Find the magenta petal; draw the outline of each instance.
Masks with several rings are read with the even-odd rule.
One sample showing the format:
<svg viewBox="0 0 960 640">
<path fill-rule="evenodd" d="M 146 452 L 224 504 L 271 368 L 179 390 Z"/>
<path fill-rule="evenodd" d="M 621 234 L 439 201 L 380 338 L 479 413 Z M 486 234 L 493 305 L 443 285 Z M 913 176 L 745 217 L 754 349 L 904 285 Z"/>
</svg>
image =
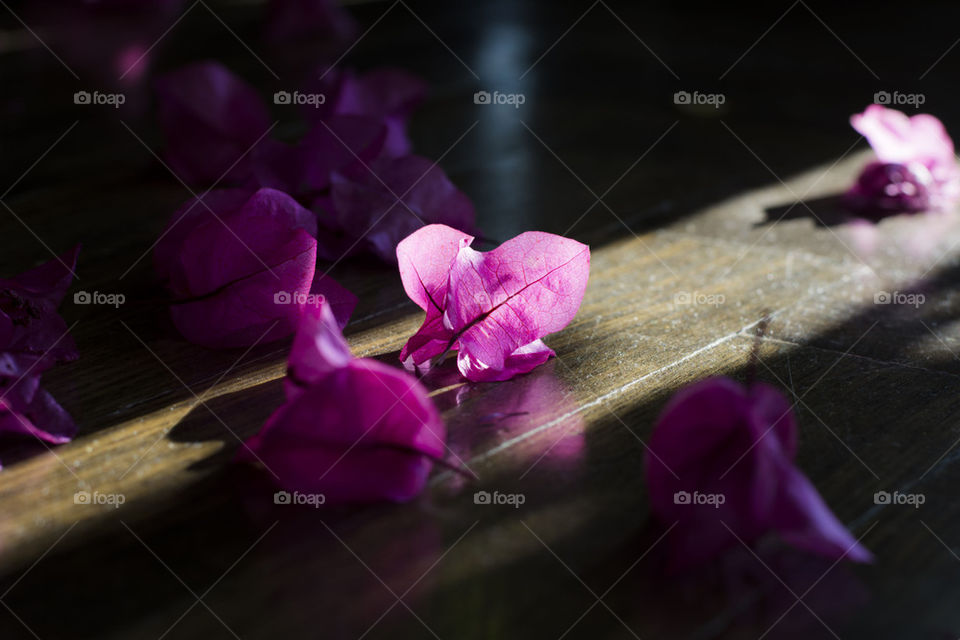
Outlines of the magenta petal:
<svg viewBox="0 0 960 640">
<path fill-rule="evenodd" d="M 899 213 L 911 213 L 929 210 L 932 205 L 932 192 L 936 189 L 932 176 L 927 168 L 919 163 L 903 164 L 872 162 L 865 167 L 852 187 L 844 194 L 843 201 L 847 208 L 857 214 L 873 217 Z"/>
<path fill-rule="evenodd" d="M 276 259 L 270 271 L 262 270 L 224 283 L 219 287 L 185 300 L 172 303 L 171 316 L 174 323 L 186 339 L 197 344 L 214 348 L 230 348 L 269 342 L 289 335 L 294 329 L 300 314 L 301 306 L 296 299 L 307 294 L 313 279 L 316 243 L 303 229 L 295 231 L 288 241 L 276 247 Z M 216 269 L 224 265 L 218 261 L 211 260 L 204 264 L 196 260 L 192 266 L 203 273 L 194 272 L 206 283 L 214 283 L 216 277 L 225 275 Z"/>
<path fill-rule="evenodd" d="M 380 154 L 386 137 L 386 129 L 378 120 L 361 116 L 337 116 L 316 124 L 298 145 L 299 173 L 293 177 L 290 189 L 297 193 L 305 192 L 312 193 L 329 188 L 333 172 L 357 171 Z"/>
<path fill-rule="evenodd" d="M 444 326 L 441 314 L 435 310 L 429 310 L 424 322 L 416 333 L 405 344 L 401 351 L 400 358 L 406 368 L 412 370 L 424 363 L 428 363 L 434 358 L 442 355 L 448 350 L 454 350 L 458 347 L 452 341 L 454 333 Z"/>
<path fill-rule="evenodd" d="M 158 116 L 166 141 L 165 157 L 171 168 L 181 179 L 192 184 L 209 184 L 226 176 L 227 183 L 242 180 L 249 170 L 249 150 L 270 128 L 272 123 L 265 103 L 255 89 L 217 62 L 208 61 L 193 63 L 163 76 L 157 80 Z"/>
<path fill-rule="evenodd" d="M 664 522 L 696 523 L 711 541 L 724 540 L 728 546 L 736 542 L 722 524 L 721 520 L 735 530 L 741 538 L 751 541 L 768 529 L 766 518 L 777 492 L 777 480 L 783 456 L 764 456 L 764 443 L 779 446 L 778 430 L 765 427 L 754 419 L 753 404 L 746 390 L 736 382 L 727 378 L 712 378 L 687 387 L 676 394 L 664 409 L 651 435 L 646 461 L 646 475 L 652 511 Z M 723 494 L 726 500 L 719 508 L 678 503 L 675 499 L 676 492 Z M 769 399 L 763 398 L 763 406 L 769 406 Z"/>
<path fill-rule="evenodd" d="M 554 353 L 539 341 L 544 335 L 561 330 L 572 320 L 580 306 L 589 275 L 589 247 L 576 241 L 547 233 L 527 232 L 516 237 L 490 252 L 482 253 L 469 248 L 473 237 L 443 225 L 429 225 L 416 231 L 397 245 L 397 257 L 404 288 L 410 298 L 428 313 L 426 322 L 403 350 L 401 358 L 407 366 L 423 364 L 430 357 L 450 349 L 459 349 L 458 363 L 461 373 L 470 380 L 504 380 L 541 364 Z M 436 316 L 442 313 L 442 331 Z"/>
<path fill-rule="evenodd" d="M 918 114 L 910 117 L 899 111 L 874 104 L 867 107 L 864 112 L 851 117 L 851 125 L 867 138 L 879 160 L 866 167 L 843 199 L 844 206 L 857 214 L 875 217 L 904 212 L 916 212 L 931 209 L 946 209 L 960 200 L 960 170 L 957 166 L 953 143 L 941 122 L 932 115 Z"/>
<path fill-rule="evenodd" d="M 316 222 L 313 215 L 284 193 L 270 189 L 261 189 L 252 194 L 234 191 L 210 194 L 214 198 L 198 214 L 194 208 L 177 224 L 181 212 L 175 214 L 167 235 L 157 246 L 155 258 L 158 274 L 167 279 L 167 285 L 175 299 L 170 311 L 174 322 L 187 340 L 210 347 L 247 346 L 284 337 L 294 330 L 303 305 L 312 303 L 310 293 L 328 296 L 336 315 L 345 323 L 355 304 L 355 298 L 330 278 L 316 279 Z"/>
<path fill-rule="evenodd" d="M 362 240 L 374 254 L 386 261 L 395 260 L 397 246 L 400 241 L 425 224 L 441 224 L 463 230 L 474 228 L 474 209 L 470 199 L 453 185 L 442 170 L 433 161 L 417 156 L 406 156 L 398 158 L 382 158 L 356 170 L 353 175 L 336 173 L 332 177 L 332 202 L 338 226 L 349 235 Z"/>
<path fill-rule="evenodd" d="M 451 266 L 459 251 L 462 242 L 469 244 L 474 238 L 468 234 L 443 225 L 427 225 L 398 243 L 396 251 L 400 274 L 405 292 L 420 308 L 426 311 L 433 309 L 443 313 L 445 303 Z"/>
<path fill-rule="evenodd" d="M 293 492 L 323 494 L 325 503 L 385 500 L 404 501 L 422 491 L 433 462 L 442 459 L 445 448 L 445 426 L 422 385 L 414 377 L 374 360 L 353 359 L 329 306 L 322 303 L 305 309 L 290 356 L 287 386 L 288 400 L 268 420 L 260 432 L 248 440 L 237 455 L 237 460 L 262 463 L 278 478 L 280 485 Z"/>
<path fill-rule="evenodd" d="M 289 399 L 301 392 L 304 387 L 315 383 L 328 374 L 347 365 L 354 358 L 329 305 L 321 303 L 304 307 L 299 323 L 288 361 L 288 376 L 287 395 Z"/>
<path fill-rule="evenodd" d="M 331 373 L 276 411 L 259 435 L 248 444 L 254 452 L 241 458 L 258 460 L 279 476 L 280 484 L 291 491 L 322 493 L 327 504 L 381 500 L 406 501 L 417 495 L 424 487 L 433 459 L 439 459 L 444 453 L 445 428 L 422 386 L 412 377 L 376 361 L 359 359 Z"/>
<path fill-rule="evenodd" d="M 526 232 L 508 241 L 493 251 L 482 253 L 464 245 L 451 266 L 444 321 L 457 335 L 462 359 L 465 351 L 473 365 L 468 371 L 475 372 L 478 366 L 487 369 L 504 370 L 507 358 L 519 348 L 563 328 L 572 320 L 580 306 L 588 280 L 590 254 L 587 246 L 570 239 L 542 232 Z M 462 373 L 470 379 L 468 372 L 461 369 Z"/>
<path fill-rule="evenodd" d="M 241 209 L 251 195 L 251 191 L 246 189 L 221 189 L 208 192 L 199 197 L 190 199 L 175 211 L 156 244 L 153 253 L 154 268 L 159 280 L 164 283 L 183 278 L 182 271 L 178 261 L 181 247 L 186 239 L 200 224 L 213 220 L 217 217 L 223 218 Z"/>
<path fill-rule="evenodd" d="M 282 198 L 288 204 L 301 210 L 306 221 L 311 215 L 283 193 L 262 190 L 250 198 L 241 209 L 231 215 L 214 217 L 197 226 L 180 246 L 179 263 L 182 270 L 182 279 L 172 278 L 171 287 L 182 299 L 206 296 L 234 282 L 264 271 L 271 272 L 288 261 L 297 259 L 309 273 L 297 277 L 298 285 L 290 284 L 291 289 L 277 276 L 276 291 L 297 291 L 306 293 L 314 275 L 312 266 L 299 257 L 307 252 L 315 256 L 315 240 L 309 230 L 300 225 L 295 217 L 273 215 L 277 212 L 266 204 L 274 198 Z M 305 290 L 299 282 L 305 278 L 307 283 Z"/>
<path fill-rule="evenodd" d="M 473 360 L 469 352 L 461 350 L 458 356 L 458 367 L 462 374 L 469 380 L 477 382 L 483 382 L 507 380 L 517 375 L 527 373 L 556 355 L 554 351 L 548 347 L 540 340 L 536 340 L 519 348 L 507 356 L 502 369 L 493 369 L 485 367 L 483 363 Z"/>
<path fill-rule="evenodd" d="M 309 292 L 316 297 L 321 295 L 325 303 L 329 306 L 339 329 L 343 329 L 346 325 L 356 306 L 358 299 L 354 294 L 345 288 L 330 276 L 324 274 L 317 270 Z"/>
</svg>

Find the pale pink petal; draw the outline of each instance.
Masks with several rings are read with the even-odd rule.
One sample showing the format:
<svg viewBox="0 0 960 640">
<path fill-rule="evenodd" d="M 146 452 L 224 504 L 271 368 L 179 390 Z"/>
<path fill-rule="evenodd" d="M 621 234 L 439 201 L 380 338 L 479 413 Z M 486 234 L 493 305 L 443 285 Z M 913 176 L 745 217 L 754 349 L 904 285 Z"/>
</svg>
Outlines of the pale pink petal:
<svg viewBox="0 0 960 640">
<path fill-rule="evenodd" d="M 526 232 L 508 241 L 493 251 L 482 253 L 464 245 L 458 253 L 451 268 L 444 323 L 458 335 L 459 350 L 468 352 L 471 361 L 490 369 L 503 370 L 508 356 L 522 346 L 565 327 L 575 316 L 584 295 L 589 273 L 589 247 L 573 240 L 542 232 Z"/>
<path fill-rule="evenodd" d="M 402 282 L 405 291 L 412 301 L 425 311 L 432 309 L 442 312 L 444 308 L 450 271 L 461 245 L 465 241 L 468 245 L 474 237 L 446 225 L 426 225 L 398 243 L 396 252 Z"/>
<path fill-rule="evenodd" d="M 469 351 L 461 349 L 458 355 L 458 367 L 462 374 L 468 379 L 475 382 L 483 382 L 507 380 L 517 375 L 527 373 L 557 354 L 540 340 L 536 340 L 517 349 L 505 358 L 503 369 L 495 369 L 487 367 L 481 362 L 473 359 Z"/>
</svg>

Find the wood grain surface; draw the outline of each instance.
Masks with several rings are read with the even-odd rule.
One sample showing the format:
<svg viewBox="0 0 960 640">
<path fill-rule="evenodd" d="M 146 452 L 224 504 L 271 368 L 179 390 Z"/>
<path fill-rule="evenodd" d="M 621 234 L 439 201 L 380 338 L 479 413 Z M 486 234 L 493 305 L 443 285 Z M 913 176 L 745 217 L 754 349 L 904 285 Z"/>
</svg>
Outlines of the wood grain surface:
<svg viewBox="0 0 960 640">
<path fill-rule="evenodd" d="M 6 464 L 0 482 L 0 638 L 691 638 L 951 638 L 960 636 L 960 509 L 956 504 L 960 455 L 960 220 L 953 214 L 893 217 L 874 224 L 845 217 L 836 200 L 872 154 L 846 121 L 882 91 L 924 95 L 924 106 L 960 135 L 958 6 L 944 2 L 885 8 L 865 3 L 775 3 L 742 10 L 718 4 L 505 1 L 453 3 L 404 1 L 352 4 L 362 35 L 343 62 L 362 69 L 389 63 L 413 70 L 430 81 L 431 95 L 410 129 L 417 152 L 435 160 L 475 202 L 483 234 L 498 242 L 533 228 L 589 241 L 593 257 L 587 296 L 573 324 L 546 340 L 559 356 L 528 375 L 504 383 L 468 384 L 448 364 L 424 378 L 449 428 L 451 453 L 477 480 L 438 470 L 422 496 L 410 504 L 316 509 L 274 504 L 269 474 L 229 463 L 241 440 L 255 433 L 280 402 L 289 341 L 216 352 L 189 344 L 171 327 L 148 252 L 173 210 L 192 194 L 157 158 L 163 143 L 149 106 L 138 116 L 72 104 L 73 91 L 97 88 L 99 80 L 51 54 L 24 4 L 1 9 L 3 80 L 0 173 L 0 274 L 13 274 L 83 241 L 77 280 L 62 308 L 82 359 L 44 374 L 44 383 L 79 423 L 74 442 Z M 661 570 L 663 531 L 650 521 L 642 475 L 646 440 L 665 401 L 680 387 L 713 374 L 747 378 L 756 325 L 769 315 L 755 374 L 792 397 L 801 430 L 798 463 L 846 526 L 878 557 L 872 566 L 835 565 L 776 545 L 737 549 L 695 576 L 666 578 Z M 265 93 L 294 88 L 313 69 L 309 56 L 273 51 L 260 38 L 257 3 L 193 3 L 155 50 L 158 71 L 209 56 L 223 61 Z M 396 364 L 399 349 L 422 319 L 391 268 L 349 259 L 331 272 L 362 300 L 346 332 L 354 354 Z M 119 308 L 73 303 L 76 290 L 125 294 Z M 524 93 L 521 107 L 474 104 L 479 90 Z M 676 105 L 677 91 L 724 94 L 721 108 Z M 921 507 L 876 504 L 877 491 L 923 494 Z M 476 491 L 523 494 L 521 506 L 475 504 Z M 881 292 L 923 294 L 922 305 L 876 304 Z M 80 491 L 123 496 L 122 506 L 75 503 Z M 278 132 L 288 137 L 300 130 L 294 113 L 277 109 Z"/>
</svg>

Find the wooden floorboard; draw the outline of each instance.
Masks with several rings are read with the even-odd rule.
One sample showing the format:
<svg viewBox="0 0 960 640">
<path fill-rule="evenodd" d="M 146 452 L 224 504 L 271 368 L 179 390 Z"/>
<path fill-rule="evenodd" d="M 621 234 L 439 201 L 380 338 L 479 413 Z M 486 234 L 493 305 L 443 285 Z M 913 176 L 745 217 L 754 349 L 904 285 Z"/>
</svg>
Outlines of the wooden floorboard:
<svg viewBox="0 0 960 640">
<path fill-rule="evenodd" d="M 83 241 L 76 290 L 123 292 L 129 302 L 116 310 L 63 303 L 82 359 L 44 374 L 44 383 L 79 422 L 75 441 L 3 468 L 0 479 L 0 638 L 644 638 L 946 638 L 960 635 L 960 514 L 955 497 L 960 476 L 960 223 L 955 214 L 894 217 L 873 225 L 843 218 L 835 200 L 871 155 L 845 120 L 885 87 L 907 89 L 955 41 L 956 7 L 940 2 L 886 20 L 880 12 L 802 3 L 741 12 L 713 8 L 687 13 L 668 3 L 410 3 L 365 2 L 351 8 L 365 26 L 383 18 L 347 60 L 355 65 L 401 64 L 427 77 L 433 89 L 410 129 L 418 152 L 435 159 L 475 203 L 483 235 L 499 242 L 529 228 L 565 234 L 592 245 L 591 277 L 581 310 L 568 328 L 546 339 L 558 356 L 530 374 L 504 383 L 466 385 L 449 364 L 423 378 L 449 429 L 450 457 L 477 474 L 477 482 L 437 470 L 423 495 L 409 504 L 315 509 L 274 506 L 267 476 L 230 463 L 236 449 L 280 403 L 289 340 L 219 353 L 190 345 L 171 326 L 151 270 L 149 250 L 173 210 L 191 194 L 152 155 L 163 144 L 150 114 L 127 120 L 75 108 L 71 77 L 35 43 L 0 55 L 4 83 L 20 92 L 3 102 L 1 176 L 11 188 L 0 211 L 0 274 L 19 272 Z M 645 444 L 661 407 L 680 387 L 712 375 L 758 376 L 795 399 L 801 439 L 797 462 L 841 520 L 878 558 L 873 566 L 836 565 L 781 548 L 737 549 L 694 577 L 663 577 L 661 531 L 651 523 L 643 477 Z M 346 334 L 354 354 L 398 364 L 398 351 L 422 320 L 392 268 L 351 259 L 332 271 L 361 301 Z M 166 69 L 201 56 L 217 56 L 268 94 L 293 83 L 304 68 L 283 69 L 278 83 L 213 16 L 199 10 L 172 31 L 158 65 Z M 960 136 L 960 108 L 954 99 L 960 52 L 938 62 L 923 83 L 928 108 Z M 716 86 L 730 98 L 719 112 L 678 109 L 672 92 Z M 495 112 L 473 104 L 473 91 L 512 87 L 530 95 L 523 109 Z M 210 3 L 243 38 L 256 31 L 256 3 Z M 521 507 L 475 505 L 477 490 L 524 494 Z M 74 504 L 80 490 L 124 495 L 122 508 Z M 923 494 L 921 508 L 874 503 L 877 490 Z M 924 294 L 921 306 L 874 304 L 883 291 Z M 755 327 L 769 318 L 752 373 Z M 4 16 L 8 33 L 22 28 Z"/>
</svg>

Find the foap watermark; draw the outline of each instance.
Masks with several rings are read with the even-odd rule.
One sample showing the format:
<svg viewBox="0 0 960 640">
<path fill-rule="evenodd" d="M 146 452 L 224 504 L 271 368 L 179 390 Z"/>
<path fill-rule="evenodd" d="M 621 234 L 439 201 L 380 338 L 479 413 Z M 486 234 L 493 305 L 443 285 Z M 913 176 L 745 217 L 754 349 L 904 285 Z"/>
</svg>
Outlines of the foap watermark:
<svg viewBox="0 0 960 640">
<path fill-rule="evenodd" d="M 285 304 L 315 305 L 323 303 L 325 299 L 322 294 L 314 294 L 298 292 L 293 292 L 279 291 L 274 294 L 274 304 Z"/>
<path fill-rule="evenodd" d="M 881 105 L 894 106 L 909 106 L 918 107 L 924 104 L 926 100 L 925 95 L 921 93 L 904 93 L 897 91 L 890 92 L 886 91 L 879 91 L 874 94 L 874 103 Z"/>
<path fill-rule="evenodd" d="M 874 503 L 877 505 L 906 505 L 918 508 L 926 502 L 925 494 L 919 493 L 902 493 L 898 491 L 889 492 L 885 491 L 879 491 L 874 494 Z"/>
<path fill-rule="evenodd" d="M 695 506 L 708 505 L 718 509 L 726 500 L 725 495 L 721 493 L 702 493 L 698 491 L 691 492 L 685 491 L 679 491 L 674 493 L 674 503 L 678 505 L 691 505 Z"/>
<path fill-rule="evenodd" d="M 682 291 L 675 294 L 674 301 L 674 305 L 679 306 L 686 306 L 690 305 L 694 306 L 703 305 L 718 307 L 726 302 L 724 294 L 713 294 L 696 291 L 690 292 L 686 291 Z"/>
<path fill-rule="evenodd" d="M 274 504 L 279 505 L 306 505 L 318 508 L 325 503 L 325 495 L 318 493 L 302 493 L 298 491 L 291 492 L 283 491 L 274 492 Z"/>
<path fill-rule="evenodd" d="M 708 105 L 718 109 L 725 103 L 726 99 L 725 95 L 721 93 L 704 93 L 697 91 L 690 92 L 686 91 L 679 91 L 674 93 L 673 100 L 675 105 L 697 105 L 695 106 Z"/>
<path fill-rule="evenodd" d="M 107 505 L 118 509 L 126 500 L 125 494 L 119 493 L 102 493 L 98 491 L 89 492 L 82 489 L 74 494 L 74 504 L 81 505 Z"/>
<path fill-rule="evenodd" d="M 498 91 L 491 93 L 487 91 L 477 91 L 474 95 L 474 103 L 478 105 L 510 105 L 519 108 L 526 100 L 524 93 L 502 93 Z"/>
<path fill-rule="evenodd" d="M 308 105 L 317 108 L 324 104 L 326 100 L 325 95 L 321 93 L 304 93 L 297 91 L 290 92 L 286 91 L 278 91 L 274 93 L 274 103 L 278 105 Z"/>
<path fill-rule="evenodd" d="M 917 308 L 925 302 L 925 296 L 920 293 L 905 293 L 897 291 L 892 292 L 880 291 L 874 294 L 874 303 L 886 305 L 892 304 L 899 305 L 908 305 Z"/>
<path fill-rule="evenodd" d="M 91 92 L 83 90 L 74 93 L 73 100 L 76 105 L 109 105 L 118 108 L 126 102 L 126 96 L 122 93 L 104 93 L 97 91 Z"/>
<path fill-rule="evenodd" d="M 526 502 L 525 494 L 519 493 L 502 493 L 498 491 L 489 492 L 481 490 L 474 493 L 473 499 L 475 504 L 480 505 L 509 505 L 518 508 Z"/>
<path fill-rule="evenodd" d="M 103 305 L 112 306 L 116 308 L 124 304 L 126 299 L 124 294 L 116 293 L 104 293 L 95 291 L 91 292 L 85 291 L 79 291 L 74 293 L 74 304 L 81 305 Z"/>
</svg>

